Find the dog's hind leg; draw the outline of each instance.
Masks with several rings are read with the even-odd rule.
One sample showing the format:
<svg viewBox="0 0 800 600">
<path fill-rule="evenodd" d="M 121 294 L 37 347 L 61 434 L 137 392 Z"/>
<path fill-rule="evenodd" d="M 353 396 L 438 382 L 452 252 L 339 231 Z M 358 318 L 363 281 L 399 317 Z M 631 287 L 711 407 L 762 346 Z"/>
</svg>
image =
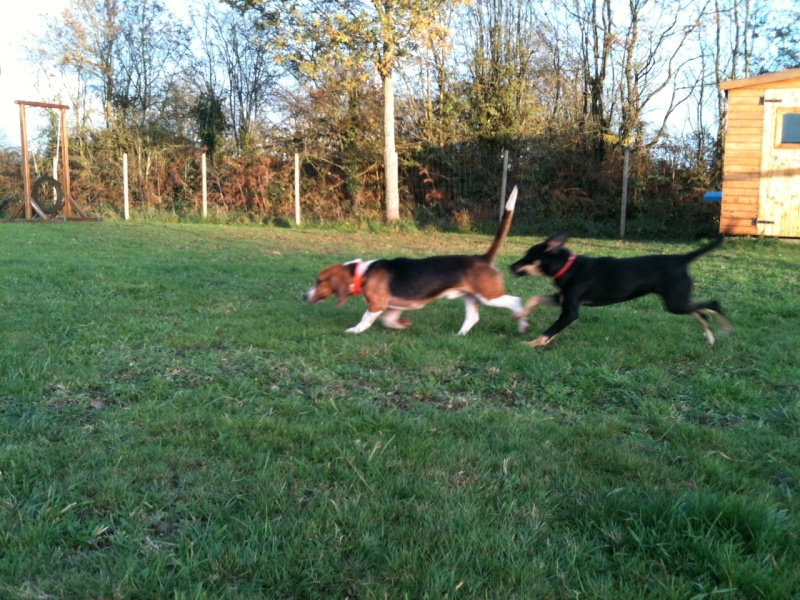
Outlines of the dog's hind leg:
<svg viewBox="0 0 800 600">
<path fill-rule="evenodd" d="M 714 346 L 715 342 L 715 337 L 711 329 L 708 316 L 703 312 L 698 310 L 690 313 L 700 324 L 703 329 L 706 338 L 709 346 Z"/>
<path fill-rule="evenodd" d="M 693 310 L 692 315 L 700 322 L 703 327 L 709 346 L 713 346 L 716 341 L 710 327 L 710 315 L 714 315 L 718 321 L 721 329 L 720 333 L 727 336 L 732 330 L 732 325 L 723 312 L 718 302 L 714 300 L 707 302 L 693 302 L 692 305 Z"/>
<path fill-rule="evenodd" d="M 399 318 L 403 311 L 399 309 L 391 309 L 386 311 L 385 311 L 381 318 L 381 321 L 384 326 L 391 329 L 405 329 L 411 325 L 411 320 L 406 318 Z"/>
<path fill-rule="evenodd" d="M 518 331 L 525 334 L 529 329 L 529 323 L 523 307 L 522 301 L 519 297 L 508 295 L 504 295 L 490 300 L 480 296 L 477 298 L 484 304 L 493 307 L 505 308 L 511 310 L 515 318 L 518 322 Z"/>
<path fill-rule="evenodd" d="M 674 314 L 689 314 L 699 322 L 703 330 L 709 346 L 714 346 L 716 339 L 712 331 L 710 321 L 710 314 L 714 314 L 719 320 L 721 326 L 724 333 L 730 332 L 732 328 L 730 321 L 725 317 L 719 304 L 717 301 L 697 302 L 690 300 L 689 296 L 690 288 L 688 287 L 681 292 L 678 288 L 674 288 L 672 294 L 662 296 L 663 298 L 666 310 Z"/>
<path fill-rule="evenodd" d="M 729 335 L 733 330 L 733 326 L 730 320 L 725 316 L 721 313 L 711 310 L 704 310 L 702 311 L 705 315 L 709 315 L 713 314 L 717 320 L 719 324 L 720 328 L 719 335 Z"/>
<path fill-rule="evenodd" d="M 721 328 L 721 333 L 726 335 L 730 333 L 733 329 L 732 323 L 723 312 L 720 305 L 717 301 L 709 301 L 711 302 L 702 303 L 702 308 L 698 309 L 707 316 L 713 314 L 718 321 Z"/>
<path fill-rule="evenodd" d="M 464 296 L 465 304 L 465 319 L 457 335 L 462 336 L 466 335 L 474 326 L 479 320 L 479 301 L 473 296 Z"/>
<path fill-rule="evenodd" d="M 538 306 L 552 306 L 550 307 L 560 306 L 559 296 L 555 295 L 542 295 L 531 297 L 525 304 L 521 315 L 527 317 L 534 308 Z"/>
</svg>

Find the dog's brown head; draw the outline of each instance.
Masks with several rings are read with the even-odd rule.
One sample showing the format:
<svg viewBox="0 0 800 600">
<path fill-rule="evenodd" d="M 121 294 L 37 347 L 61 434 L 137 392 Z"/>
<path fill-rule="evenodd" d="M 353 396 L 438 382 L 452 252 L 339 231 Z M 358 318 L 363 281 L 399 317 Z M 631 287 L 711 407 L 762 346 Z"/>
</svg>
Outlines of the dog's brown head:
<svg viewBox="0 0 800 600">
<path fill-rule="evenodd" d="M 304 294 L 304 299 L 311 303 L 317 303 L 335 295 L 338 297 L 337 307 L 343 305 L 347 300 L 350 295 L 353 278 L 353 268 L 344 264 L 337 264 L 325 268 L 318 274 L 314 285 Z"/>
<path fill-rule="evenodd" d="M 511 265 L 510 269 L 516 276 L 533 275 L 546 275 L 550 276 L 557 271 L 559 267 L 553 265 L 559 262 L 563 263 L 563 254 L 568 254 L 568 251 L 564 249 L 564 245 L 568 238 L 567 234 L 562 233 L 551 237 L 544 241 L 531 247 L 527 252 L 525 256 Z"/>
</svg>

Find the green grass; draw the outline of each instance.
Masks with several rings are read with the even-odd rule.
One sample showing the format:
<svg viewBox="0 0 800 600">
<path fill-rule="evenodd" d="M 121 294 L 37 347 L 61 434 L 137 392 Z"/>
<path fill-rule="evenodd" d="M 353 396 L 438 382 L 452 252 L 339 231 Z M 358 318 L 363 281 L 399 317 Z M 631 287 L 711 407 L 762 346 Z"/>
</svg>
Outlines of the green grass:
<svg viewBox="0 0 800 600">
<path fill-rule="evenodd" d="M 300 299 L 322 266 L 346 259 L 484 251 L 490 237 L 422 232 L 380 233 L 154 223 L 0 224 L 0 598 L 20 598 L 790 598 L 800 596 L 800 416 L 797 342 L 800 331 L 800 245 L 761 240 L 732 240 L 692 265 L 697 298 L 719 298 L 737 329 L 710 350 L 695 320 L 665 313 L 656 298 L 583 311 L 581 318 L 544 350 L 523 346 L 557 317 L 553 309 L 538 308 L 530 335 L 519 336 L 507 310 L 482 308 L 482 320 L 465 339 L 455 335 L 463 319 L 463 303 L 440 301 L 411 314 L 415 324 L 407 331 L 386 331 L 379 324 L 358 337 L 344 334 L 364 313 L 363 299 L 309 306 Z M 618 255 L 686 251 L 693 243 L 636 243 L 578 239 L 569 244 L 577 253 Z M 551 289 L 545 278 L 506 279 L 508 291 L 525 298 Z M 537 239 L 511 237 L 497 261 L 503 270 Z"/>
</svg>

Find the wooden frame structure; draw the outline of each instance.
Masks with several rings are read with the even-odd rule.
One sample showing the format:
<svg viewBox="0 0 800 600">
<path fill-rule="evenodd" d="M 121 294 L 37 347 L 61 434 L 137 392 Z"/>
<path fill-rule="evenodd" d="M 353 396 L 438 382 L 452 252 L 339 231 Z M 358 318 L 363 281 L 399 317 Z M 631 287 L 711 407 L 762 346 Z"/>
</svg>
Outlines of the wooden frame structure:
<svg viewBox="0 0 800 600">
<path fill-rule="evenodd" d="M 19 105 L 22 157 L 23 185 L 23 201 L 11 218 L 16 220 L 24 213 L 25 220 L 32 220 L 36 216 L 44 220 L 51 220 L 63 211 L 64 218 L 74 220 L 89 220 L 88 216 L 71 196 L 69 162 L 69 147 L 66 120 L 66 111 L 70 107 L 65 105 L 37 102 L 22 101 L 18 100 L 14 102 Z M 62 159 L 61 163 L 62 175 L 61 185 L 64 195 L 63 205 L 53 214 L 47 214 L 32 200 L 30 174 L 26 113 L 26 107 L 36 107 L 60 110 L 60 117 L 59 124 L 62 143 Z M 81 216 L 73 217 L 73 209 Z"/>
<path fill-rule="evenodd" d="M 721 205 L 720 232 L 743 235 L 800 238 L 800 67 L 775 73 L 755 76 L 721 83 L 718 87 L 727 95 L 728 107 Z"/>
</svg>

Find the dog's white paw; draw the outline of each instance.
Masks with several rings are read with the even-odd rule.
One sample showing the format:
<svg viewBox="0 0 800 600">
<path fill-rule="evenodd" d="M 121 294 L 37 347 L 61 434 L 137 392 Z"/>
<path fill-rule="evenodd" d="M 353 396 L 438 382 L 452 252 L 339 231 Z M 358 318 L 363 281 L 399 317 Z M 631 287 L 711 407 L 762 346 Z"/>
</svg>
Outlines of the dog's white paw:
<svg viewBox="0 0 800 600">
<path fill-rule="evenodd" d="M 528 319 L 524 317 L 518 319 L 518 331 L 522 334 L 527 333 L 530 329 L 530 323 Z"/>
</svg>

